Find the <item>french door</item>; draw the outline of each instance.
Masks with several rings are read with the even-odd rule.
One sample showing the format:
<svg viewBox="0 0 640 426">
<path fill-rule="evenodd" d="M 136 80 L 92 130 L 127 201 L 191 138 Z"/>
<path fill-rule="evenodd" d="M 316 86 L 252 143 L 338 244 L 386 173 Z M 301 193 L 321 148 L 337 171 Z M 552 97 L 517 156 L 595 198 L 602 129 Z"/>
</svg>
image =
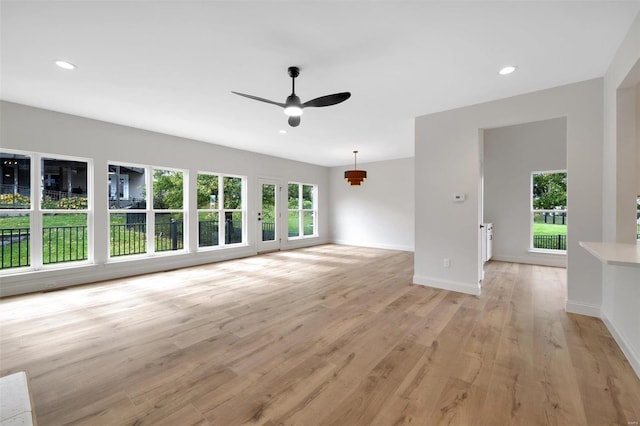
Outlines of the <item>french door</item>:
<svg viewBox="0 0 640 426">
<path fill-rule="evenodd" d="M 258 181 L 259 192 L 258 190 L 258 210 L 257 219 L 258 223 L 257 230 L 257 251 L 262 252 L 276 250 L 280 249 L 280 229 L 279 195 L 280 189 L 278 181 L 260 178 Z"/>
</svg>

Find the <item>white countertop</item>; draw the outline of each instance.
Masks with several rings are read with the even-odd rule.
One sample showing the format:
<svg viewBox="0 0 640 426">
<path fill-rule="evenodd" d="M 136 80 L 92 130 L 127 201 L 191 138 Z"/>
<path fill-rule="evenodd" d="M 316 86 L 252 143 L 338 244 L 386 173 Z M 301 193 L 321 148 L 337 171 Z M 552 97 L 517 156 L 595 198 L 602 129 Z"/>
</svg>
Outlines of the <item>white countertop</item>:
<svg viewBox="0 0 640 426">
<path fill-rule="evenodd" d="M 640 243 L 634 244 L 613 243 L 595 242 L 581 242 L 578 243 L 590 253 L 603 262 L 610 265 L 640 267 Z"/>
</svg>

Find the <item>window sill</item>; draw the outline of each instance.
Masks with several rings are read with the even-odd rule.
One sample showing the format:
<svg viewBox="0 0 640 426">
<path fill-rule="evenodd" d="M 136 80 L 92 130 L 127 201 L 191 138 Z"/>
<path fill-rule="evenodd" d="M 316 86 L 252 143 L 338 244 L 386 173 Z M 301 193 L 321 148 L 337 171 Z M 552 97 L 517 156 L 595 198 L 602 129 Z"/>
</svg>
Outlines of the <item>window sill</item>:
<svg viewBox="0 0 640 426">
<path fill-rule="evenodd" d="M 534 254 L 557 255 L 555 256 L 566 256 L 568 251 L 564 250 L 555 250 L 535 249 L 528 249 L 528 252 Z"/>
<path fill-rule="evenodd" d="M 296 241 L 308 239 L 317 238 L 319 237 L 316 235 L 305 235 L 307 236 L 289 237 L 286 239 L 289 241 Z"/>
</svg>

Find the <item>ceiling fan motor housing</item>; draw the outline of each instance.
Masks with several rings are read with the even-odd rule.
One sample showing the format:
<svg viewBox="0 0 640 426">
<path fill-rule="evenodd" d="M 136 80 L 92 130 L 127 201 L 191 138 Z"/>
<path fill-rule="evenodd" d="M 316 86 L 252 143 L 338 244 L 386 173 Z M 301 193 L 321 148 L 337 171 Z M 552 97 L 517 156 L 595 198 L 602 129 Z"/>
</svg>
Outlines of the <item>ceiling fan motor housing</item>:
<svg viewBox="0 0 640 426">
<path fill-rule="evenodd" d="M 300 72 L 299 68 L 294 66 L 292 66 L 288 68 L 288 73 L 290 77 L 295 78 L 299 76 L 299 72 Z"/>
</svg>

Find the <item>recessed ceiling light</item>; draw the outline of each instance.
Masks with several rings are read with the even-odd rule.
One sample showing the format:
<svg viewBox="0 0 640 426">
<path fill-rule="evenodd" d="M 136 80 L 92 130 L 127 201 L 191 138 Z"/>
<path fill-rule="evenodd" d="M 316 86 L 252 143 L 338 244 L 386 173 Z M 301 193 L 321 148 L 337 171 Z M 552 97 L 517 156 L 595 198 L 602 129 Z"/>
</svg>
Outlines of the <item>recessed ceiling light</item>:
<svg viewBox="0 0 640 426">
<path fill-rule="evenodd" d="M 55 63 L 58 67 L 68 70 L 72 70 L 76 68 L 77 67 L 73 64 L 69 62 L 61 60 L 56 60 Z"/>
<path fill-rule="evenodd" d="M 507 75 L 513 73 L 518 68 L 515 66 L 506 66 L 501 69 L 500 68 L 499 74 L 502 75 Z"/>
<path fill-rule="evenodd" d="M 278 132 L 281 134 L 286 134 L 287 132 L 287 131 L 283 129 Z"/>
</svg>

